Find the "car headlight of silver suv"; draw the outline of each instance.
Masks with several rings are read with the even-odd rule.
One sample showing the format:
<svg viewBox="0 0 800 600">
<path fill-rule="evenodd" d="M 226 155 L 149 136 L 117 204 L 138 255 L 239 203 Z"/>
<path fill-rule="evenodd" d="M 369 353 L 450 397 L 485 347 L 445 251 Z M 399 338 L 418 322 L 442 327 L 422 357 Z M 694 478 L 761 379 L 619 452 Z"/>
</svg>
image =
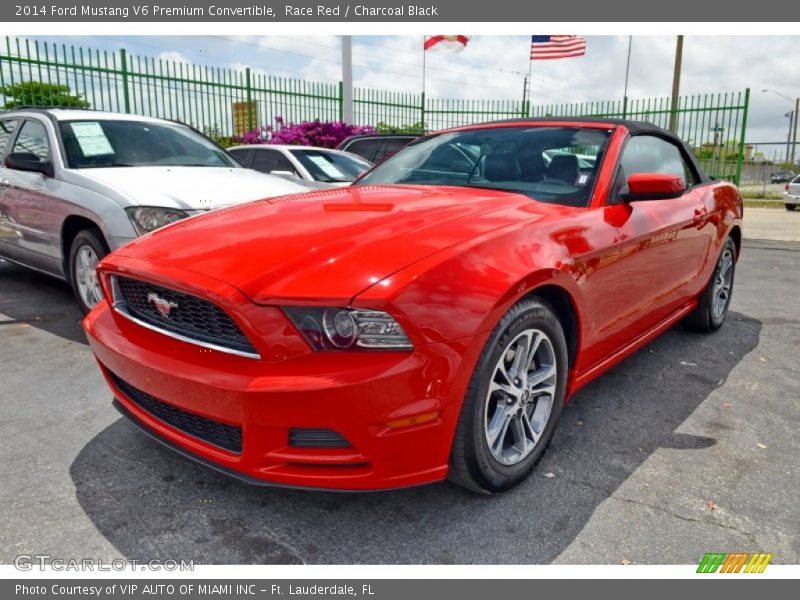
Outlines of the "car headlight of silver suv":
<svg viewBox="0 0 800 600">
<path fill-rule="evenodd" d="M 125 210 L 135 229 L 138 235 L 143 235 L 167 225 L 188 217 L 188 212 L 176 209 L 161 207 L 155 207 L 140 206 L 136 207 L 128 207 Z"/>
<path fill-rule="evenodd" d="M 284 311 L 303 336 L 315 350 L 373 350 L 412 351 L 412 344 L 403 329 L 392 316 L 382 311 L 367 309 L 340 308 L 292 307 L 284 307 Z"/>
</svg>

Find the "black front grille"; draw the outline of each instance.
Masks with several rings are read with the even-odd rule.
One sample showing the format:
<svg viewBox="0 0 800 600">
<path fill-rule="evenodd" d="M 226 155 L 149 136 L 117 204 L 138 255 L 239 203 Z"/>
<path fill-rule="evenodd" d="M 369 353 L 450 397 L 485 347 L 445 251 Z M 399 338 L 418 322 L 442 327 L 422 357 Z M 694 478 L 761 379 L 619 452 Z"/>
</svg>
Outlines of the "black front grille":
<svg viewBox="0 0 800 600">
<path fill-rule="evenodd" d="M 289 446 L 294 447 L 336 448 L 350 447 L 351 445 L 342 435 L 335 431 L 327 429 L 289 428 Z"/>
<path fill-rule="evenodd" d="M 238 453 L 242 452 L 242 428 L 222 423 L 188 412 L 159 400 L 126 382 L 113 373 L 109 371 L 111 378 L 117 387 L 124 393 L 127 398 L 148 413 L 167 424 L 196 438 L 229 451 Z"/>
<path fill-rule="evenodd" d="M 147 282 L 120 276 L 115 276 L 115 305 L 117 309 L 145 323 L 163 331 L 176 334 L 191 340 L 257 356 L 257 352 L 245 335 L 232 319 L 221 308 L 210 302 L 201 298 Z M 157 305 L 165 307 L 164 314 L 158 310 Z"/>
</svg>

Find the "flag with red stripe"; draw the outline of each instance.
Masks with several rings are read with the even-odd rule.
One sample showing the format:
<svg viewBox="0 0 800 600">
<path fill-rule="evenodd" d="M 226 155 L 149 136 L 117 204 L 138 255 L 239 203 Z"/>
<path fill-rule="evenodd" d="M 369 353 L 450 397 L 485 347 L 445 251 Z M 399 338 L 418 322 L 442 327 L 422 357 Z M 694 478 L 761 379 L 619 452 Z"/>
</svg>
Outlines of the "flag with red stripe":
<svg viewBox="0 0 800 600">
<path fill-rule="evenodd" d="M 469 37 L 462 35 L 433 35 L 425 38 L 424 43 L 424 51 L 435 50 L 442 50 L 448 52 L 459 52 L 463 50 L 469 42 Z"/>
<path fill-rule="evenodd" d="M 579 36 L 559 35 L 532 35 L 531 48 L 530 60 L 541 60 L 556 59 L 580 56 L 584 55 L 586 51 L 586 42 L 585 38 Z"/>
</svg>

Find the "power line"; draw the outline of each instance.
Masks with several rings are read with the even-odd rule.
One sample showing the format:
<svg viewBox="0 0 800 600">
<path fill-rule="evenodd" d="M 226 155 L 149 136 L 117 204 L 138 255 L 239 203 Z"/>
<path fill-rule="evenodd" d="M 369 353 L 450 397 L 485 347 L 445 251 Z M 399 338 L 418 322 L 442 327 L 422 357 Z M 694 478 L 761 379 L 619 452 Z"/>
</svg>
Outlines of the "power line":
<svg viewBox="0 0 800 600">
<path fill-rule="evenodd" d="M 307 41 L 306 39 L 298 37 L 276 35 L 271 37 L 276 37 L 332 50 L 339 50 L 338 46 L 333 46 L 316 42 Z M 480 76 L 480 74 L 473 71 L 467 71 L 459 69 L 446 68 L 442 67 L 428 66 L 428 70 L 441 71 L 441 72 L 462 74 L 473 77 Z M 406 54 L 411 55 L 416 53 L 409 50 L 390 48 L 384 45 L 356 39 L 355 44 L 365 44 L 396 53 L 400 52 Z M 395 62 L 399 62 L 419 67 L 421 61 L 399 60 L 395 55 L 392 60 Z M 353 50 L 353 54 L 373 58 L 374 54 L 361 51 Z M 516 80 L 516 78 L 506 76 L 510 80 Z"/>
<path fill-rule="evenodd" d="M 463 74 L 475 78 L 482 78 L 481 74 L 474 71 L 467 71 L 456 69 L 432 66 L 430 64 L 426 67 L 430 71 L 439 71 L 451 73 Z M 543 87 L 552 91 L 565 98 L 589 101 L 589 97 L 581 95 L 570 95 L 557 88 L 544 84 L 545 79 L 539 79 L 539 87 Z M 359 39 L 354 42 L 357 44 L 366 44 L 384 50 L 389 50 L 393 52 L 400 52 L 411 55 L 415 53 L 408 50 L 389 48 L 382 44 L 367 41 Z M 288 36 L 269 36 L 292 40 L 328 49 L 339 49 L 337 47 L 310 41 L 300 38 Z M 502 75 L 510 82 L 519 83 L 518 78 L 508 73 L 508 75 Z M 418 61 L 398 61 L 396 57 L 393 57 L 393 61 L 408 64 L 418 65 Z M 504 73 L 503 68 L 499 67 L 498 68 L 486 69 L 494 72 Z M 358 54 L 371 57 L 374 55 L 354 50 L 354 54 Z M 484 83 L 483 79 L 480 80 Z"/>
<path fill-rule="evenodd" d="M 312 55 L 280 49 L 265 45 L 231 38 L 223 36 L 204 36 L 258 48 L 265 51 L 271 51 L 293 55 L 318 60 L 329 63 L 339 65 L 340 61 L 323 58 L 316 55 Z M 508 86 L 504 85 L 495 85 L 487 83 L 480 73 L 471 73 L 468 76 L 481 81 L 481 86 L 490 88 L 508 90 Z M 420 75 L 416 73 L 403 72 L 381 68 L 379 72 L 391 74 L 413 79 L 419 79 Z M 459 81 L 450 79 L 436 78 L 438 82 L 452 83 L 458 85 L 464 85 L 465 81 Z M 370 71 L 378 71 L 378 70 L 369 65 L 356 63 L 355 66 L 366 69 Z M 324 44 L 315 44 L 328 49 L 332 49 L 332 47 Z M 286 36 L 272 36 L 275 37 L 283 37 L 287 39 L 293 39 Z M 551 98 L 554 96 L 547 94 L 540 94 Z M 456 72 L 444 69 L 439 69 L 451 72 Z M 365 55 L 366 54 L 353 52 L 357 54 Z"/>
</svg>

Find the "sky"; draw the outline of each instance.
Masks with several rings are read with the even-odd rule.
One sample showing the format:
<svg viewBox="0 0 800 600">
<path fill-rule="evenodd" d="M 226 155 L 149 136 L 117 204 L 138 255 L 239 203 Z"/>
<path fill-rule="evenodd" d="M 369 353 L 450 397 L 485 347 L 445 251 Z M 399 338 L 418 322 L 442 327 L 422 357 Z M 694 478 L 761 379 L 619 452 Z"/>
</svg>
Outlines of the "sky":
<svg viewBox="0 0 800 600">
<path fill-rule="evenodd" d="M 761 92 L 769 88 L 791 98 L 800 97 L 800 36 L 686 36 L 684 43 L 681 94 L 751 91 L 751 106 L 748 118 L 747 142 L 785 142 L 790 123 L 785 114 L 794 109 L 793 102 L 773 92 Z M 251 68 L 278 76 L 333 82 L 341 80 L 341 36 L 224 36 L 88 36 L 60 38 L 63 43 L 106 49 L 126 48 L 129 53 L 217 67 Z M 529 70 L 529 36 L 471 36 L 466 50 L 456 54 L 433 52 L 427 54 L 425 86 L 429 98 L 521 99 L 524 77 Z M 587 53 L 585 57 L 534 62 L 532 92 L 535 105 L 618 99 L 623 97 L 629 36 L 587 36 Z M 354 82 L 356 86 L 418 93 L 422 87 L 422 36 L 353 36 Z M 633 36 L 628 89 L 629 98 L 668 97 L 671 92 L 676 36 Z"/>
</svg>

